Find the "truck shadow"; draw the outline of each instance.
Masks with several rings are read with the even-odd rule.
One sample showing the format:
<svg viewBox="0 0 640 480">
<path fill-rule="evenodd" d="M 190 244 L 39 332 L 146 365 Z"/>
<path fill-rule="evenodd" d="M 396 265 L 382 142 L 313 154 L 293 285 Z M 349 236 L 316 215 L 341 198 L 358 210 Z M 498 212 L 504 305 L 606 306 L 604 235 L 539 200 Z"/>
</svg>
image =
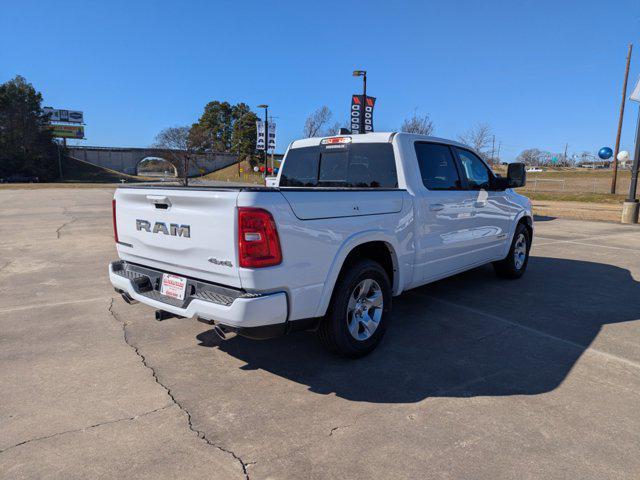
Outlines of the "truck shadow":
<svg viewBox="0 0 640 480">
<path fill-rule="evenodd" d="M 353 361 L 341 359 L 323 351 L 312 333 L 304 333 L 267 341 L 256 341 L 235 337 L 217 345 L 222 350 L 246 363 L 243 369 L 260 369 L 307 386 L 311 391 L 322 394 L 333 393 L 348 400 L 381 403 L 416 402 L 428 397 L 459 397 L 517 395 L 532 395 L 551 391 L 559 385 L 604 325 L 638 319 L 640 310 L 640 286 L 626 269 L 600 263 L 531 256 L 528 274 L 517 282 L 498 279 L 490 267 L 483 267 L 406 293 L 394 300 L 394 309 L 384 341 L 372 355 Z M 208 332 L 198 335 L 203 345 L 212 345 Z"/>
</svg>

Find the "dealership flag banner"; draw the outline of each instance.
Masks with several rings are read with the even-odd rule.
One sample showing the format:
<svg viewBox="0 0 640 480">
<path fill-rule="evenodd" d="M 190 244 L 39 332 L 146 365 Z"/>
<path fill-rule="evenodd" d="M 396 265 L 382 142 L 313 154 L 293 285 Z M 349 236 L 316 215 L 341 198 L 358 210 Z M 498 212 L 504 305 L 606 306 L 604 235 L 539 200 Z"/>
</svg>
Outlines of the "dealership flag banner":
<svg viewBox="0 0 640 480">
<path fill-rule="evenodd" d="M 270 150 L 275 150 L 276 146 L 276 124 L 274 123 L 269 123 L 268 126 L 268 145 L 267 149 Z"/>
<path fill-rule="evenodd" d="M 352 95 L 351 112 L 351 129 L 352 133 L 356 134 L 373 132 L 373 114 L 376 98 L 367 96 L 365 103 L 363 95 Z"/>
<path fill-rule="evenodd" d="M 265 150 L 265 125 L 263 121 L 259 120 L 256 121 L 257 134 L 256 149 L 259 150 Z"/>
</svg>

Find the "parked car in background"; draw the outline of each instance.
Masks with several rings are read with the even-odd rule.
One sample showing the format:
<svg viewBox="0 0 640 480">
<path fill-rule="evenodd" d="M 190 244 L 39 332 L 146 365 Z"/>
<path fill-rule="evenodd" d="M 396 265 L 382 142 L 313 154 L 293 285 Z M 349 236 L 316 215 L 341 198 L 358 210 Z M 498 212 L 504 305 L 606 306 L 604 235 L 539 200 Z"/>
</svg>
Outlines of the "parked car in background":
<svg viewBox="0 0 640 480">
<path fill-rule="evenodd" d="M 498 177 L 478 154 L 468 147 L 453 141 L 407 133 L 373 133 L 302 139 L 291 143 L 273 187 L 118 187 L 113 198 L 113 222 L 119 260 L 108 265 L 111 283 L 127 302 L 139 301 L 157 309 L 155 318 L 196 317 L 212 322 L 221 337 L 232 331 L 253 338 L 265 338 L 304 329 L 315 329 L 326 348 L 348 357 L 360 357 L 377 347 L 388 325 L 393 295 L 490 262 L 500 277 L 519 278 L 526 271 L 533 234 L 533 218 L 530 200 L 512 190 L 525 182 L 524 164 L 509 163 L 507 178 Z"/>
</svg>

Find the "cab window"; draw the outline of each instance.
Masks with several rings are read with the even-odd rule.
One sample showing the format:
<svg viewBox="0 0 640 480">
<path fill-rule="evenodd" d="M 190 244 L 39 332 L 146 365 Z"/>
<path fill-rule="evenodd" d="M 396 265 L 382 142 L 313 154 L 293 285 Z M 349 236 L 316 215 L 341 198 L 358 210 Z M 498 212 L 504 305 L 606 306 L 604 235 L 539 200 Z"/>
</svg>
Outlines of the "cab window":
<svg viewBox="0 0 640 480">
<path fill-rule="evenodd" d="M 485 163 L 475 154 L 465 149 L 456 148 L 462 169 L 464 175 L 466 179 L 468 188 L 472 190 L 489 189 L 490 187 L 491 173 Z"/>
<path fill-rule="evenodd" d="M 420 142 L 415 142 L 415 149 L 423 183 L 428 190 L 457 190 L 461 189 L 460 177 L 456 165 L 454 157 L 449 146 L 441 144 Z"/>
</svg>

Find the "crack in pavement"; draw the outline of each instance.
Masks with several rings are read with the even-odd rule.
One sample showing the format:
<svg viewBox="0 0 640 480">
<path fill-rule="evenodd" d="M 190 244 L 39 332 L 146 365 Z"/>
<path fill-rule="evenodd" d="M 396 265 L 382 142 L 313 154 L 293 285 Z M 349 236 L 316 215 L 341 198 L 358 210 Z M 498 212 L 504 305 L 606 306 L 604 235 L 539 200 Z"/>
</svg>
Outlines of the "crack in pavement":
<svg viewBox="0 0 640 480">
<path fill-rule="evenodd" d="M 154 368 L 148 364 L 146 358 L 140 351 L 138 347 L 132 344 L 129 340 L 126 327 L 128 323 L 121 320 L 113 310 L 114 302 L 114 298 L 111 298 L 110 304 L 108 310 L 110 315 L 122 325 L 123 338 L 126 344 L 133 349 L 136 354 L 140 359 L 143 365 L 150 370 L 155 381 L 159 385 L 164 389 L 171 400 L 187 417 L 188 428 L 197 435 L 197 437 L 204 441 L 209 445 L 219 450 L 232 456 L 240 465 L 244 474 L 245 480 L 250 480 L 248 471 L 248 467 L 258 462 L 246 462 L 238 455 L 234 452 L 219 445 L 210 440 L 206 435 L 204 431 L 198 430 L 193 424 L 191 414 L 174 396 L 170 388 L 161 382 L 158 377 Z"/>
<path fill-rule="evenodd" d="M 78 217 L 68 214 L 68 208 L 63 206 L 62 215 L 69 215 L 72 219 L 64 223 L 59 227 L 56 230 L 57 239 L 60 239 L 61 230 L 78 220 Z"/>
<path fill-rule="evenodd" d="M 335 431 L 348 428 L 354 425 L 352 424 L 345 424 L 347 425 L 342 425 L 334 427 L 330 430 L 329 435 L 330 436 L 332 436 L 333 435 Z"/>
<path fill-rule="evenodd" d="M 56 231 L 57 239 L 60 239 L 61 230 L 71 224 L 78 220 L 78 218 L 76 217 L 71 217 L 73 218 L 69 221 L 64 223 L 59 227 L 58 227 Z"/>
<path fill-rule="evenodd" d="M 175 405 L 172 403 L 162 407 L 137 415 L 106 421 L 91 425 L 75 429 L 68 430 L 26 440 L 0 450 L 0 454 L 4 453 L 14 448 L 34 442 L 48 439 L 67 434 L 80 432 L 99 427 L 120 422 L 131 421 L 136 420 L 140 418 L 165 409 Z"/>
</svg>

